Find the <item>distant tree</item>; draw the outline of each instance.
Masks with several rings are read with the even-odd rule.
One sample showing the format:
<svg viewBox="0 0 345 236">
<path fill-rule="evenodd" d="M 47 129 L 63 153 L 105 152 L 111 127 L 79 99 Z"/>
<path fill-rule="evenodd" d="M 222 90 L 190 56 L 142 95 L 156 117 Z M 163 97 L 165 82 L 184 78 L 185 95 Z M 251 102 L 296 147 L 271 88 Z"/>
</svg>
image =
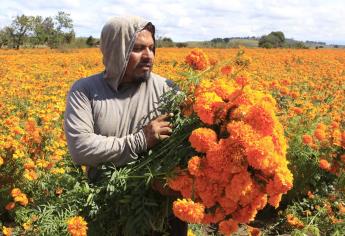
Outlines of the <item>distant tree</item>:
<svg viewBox="0 0 345 236">
<path fill-rule="evenodd" d="M 285 41 L 285 37 L 283 33 L 284 32 L 278 31 L 274 32 L 272 32 L 268 35 L 262 36 L 259 41 L 259 47 L 270 48 L 284 47 L 283 46 Z"/>
<path fill-rule="evenodd" d="M 0 48 L 4 47 L 2 46 L 7 46 L 9 42 L 9 34 L 6 26 L 5 28 L 1 29 L 0 32 Z"/>
<path fill-rule="evenodd" d="M 86 41 L 86 44 L 90 47 L 96 46 L 95 45 L 96 41 L 95 38 L 94 38 L 91 36 L 89 36 Z"/>
<path fill-rule="evenodd" d="M 178 42 L 180 43 L 176 43 L 176 47 L 181 48 L 186 47 L 189 45 L 186 43 Z"/>
<path fill-rule="evenodd" d="M 215 38 L 211 40 L 211 42 L 216 43 L 221 43 L 225 41 L 221 38 Z"/>
<path fill-rule="evenodd" d="M 10 43 L 13 48 L 18 49 L 24 42 L 28 37 L 33 29 L 33 25 L 34 17 L 30 16 L 20 15 L 22 16 L 17 16 L 13 21 L 11 25 L 6 28 L 6 31 L 10 39 Z"/>
<path fill-rule="evenodd" d="M 227 43 L 232 39 L 228 38 L 223 38 L 223 40 L 226 44 Z"/>
<path fill-rule="evenodd" d="M 172 39 L 167 37 L 158 37 L 156 41 L 156 46 L 159 47 L 174 47 L 175 45 Z"/>
<path fill-rule="evenodd" d="M 53 21 L 54 27 L 52 32 L 51 33 L 47 43 L 51 48 L 55 48 L 65 43 L 69 43 L 75 38 L 75 34 L 73 28 L 73 22 L 71 18 L 70 19 L 70 14 L 60 11 L 54 18 L 55 21 Z"/>
</svg>

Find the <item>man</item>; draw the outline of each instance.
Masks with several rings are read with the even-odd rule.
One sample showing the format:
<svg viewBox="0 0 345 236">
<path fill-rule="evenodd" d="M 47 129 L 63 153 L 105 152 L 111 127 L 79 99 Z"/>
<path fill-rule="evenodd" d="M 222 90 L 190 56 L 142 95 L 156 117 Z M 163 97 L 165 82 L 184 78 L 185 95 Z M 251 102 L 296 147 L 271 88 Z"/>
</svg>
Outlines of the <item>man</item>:
<svg viewBox="0 0 345 236">
<path fill-rule="evenodd" d="M 160 140 L 168 138 L 172 132 L 169 122 L 166 121 L 167 115 L 161 115 L 158 108 L 161 95 L 171 89 L 171 82 L 151 72 L 155 54 L 155 28 L 153 24 L 138 17 L 128 17 L 126 18 L 113 18 L 106 23 L 102 30 L 101 37 L 101 49 L 103 56 L 104 72 L 76 81 L 68 93 L 64 124 L 69 151 L 75 163 L 88 166 L 88 175 L 91 182 L 97 175 L 96 167 L 102 163 L 111 162 L 118 166 L 122 166 L 137 159 L 140 154 L 155 146 Z M 186 229 L 185 224 L 182 229 L 177 235 L 186 235 Z"/>
</svg>

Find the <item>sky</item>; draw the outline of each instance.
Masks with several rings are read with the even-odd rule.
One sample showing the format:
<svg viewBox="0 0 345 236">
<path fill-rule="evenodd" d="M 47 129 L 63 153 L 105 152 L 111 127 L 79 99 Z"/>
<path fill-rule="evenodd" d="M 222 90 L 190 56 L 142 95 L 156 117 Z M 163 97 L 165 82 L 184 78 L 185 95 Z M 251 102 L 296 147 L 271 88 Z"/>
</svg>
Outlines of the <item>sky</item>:
<svg viewBox="0 0 345 236">
<path fill-rule="evenodd" d="M 0 29 L 10 24 L 16 16 L 21 14 L 46 17 L 57 15 L 58 11 L 69 13 L 73 21 L 76 36 L 85 37 L 92 36 L 99 39 L 101 30 L 106 21 L 113 16 L 119 16 L 138 15 L 152 22 L 156 26 L 157 36 L 168 37 L 177 42 L 210 40 L 214 38 L 239 37 L 253 36 L 260 37 L 274 31 L 282 31 L 287 38 L 304 41 L 308 40 L 325 42 L 329 44 L 345 44 L 345 0 L 339 0 L 207 0 L 76 0 L 0 0 Z"/>
</svg>

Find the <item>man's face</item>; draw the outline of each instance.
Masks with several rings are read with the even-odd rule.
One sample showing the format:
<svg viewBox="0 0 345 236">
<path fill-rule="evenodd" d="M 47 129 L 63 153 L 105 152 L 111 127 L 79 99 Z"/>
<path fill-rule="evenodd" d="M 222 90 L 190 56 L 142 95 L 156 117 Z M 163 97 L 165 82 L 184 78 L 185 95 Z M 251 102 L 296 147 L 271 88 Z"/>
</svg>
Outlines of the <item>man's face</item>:
<svg viewBox="0 0 345 236">
<path fill-rule="evenodd" d="M 150 73 L 152 69 L 154 59 L 154 55 L 153 51 L 154 47 L 154 41 L 151 32 L 145 29 L 138 33 L 132 52 L 130 54 L 129 59 L 123 80 L 122 79 L 121 83 L 136 82 L 141 82 L 146 80 L 150 77 Z"/>
</svg>

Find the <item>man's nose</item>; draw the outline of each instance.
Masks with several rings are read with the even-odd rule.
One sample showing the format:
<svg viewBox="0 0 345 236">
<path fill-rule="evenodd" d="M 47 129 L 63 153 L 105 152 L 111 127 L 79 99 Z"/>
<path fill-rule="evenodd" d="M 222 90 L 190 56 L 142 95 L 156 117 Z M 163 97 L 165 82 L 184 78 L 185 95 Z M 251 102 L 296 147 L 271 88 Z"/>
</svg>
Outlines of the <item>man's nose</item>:
<svg viewBox="0 0 345 236">
<path fill-rule="evenodd" d="M 153 56 L 153 51 L 148 47 L 146 47 L 143 52 L 143 57 L 148 58 L 152 58 Z"/>
</svg>

